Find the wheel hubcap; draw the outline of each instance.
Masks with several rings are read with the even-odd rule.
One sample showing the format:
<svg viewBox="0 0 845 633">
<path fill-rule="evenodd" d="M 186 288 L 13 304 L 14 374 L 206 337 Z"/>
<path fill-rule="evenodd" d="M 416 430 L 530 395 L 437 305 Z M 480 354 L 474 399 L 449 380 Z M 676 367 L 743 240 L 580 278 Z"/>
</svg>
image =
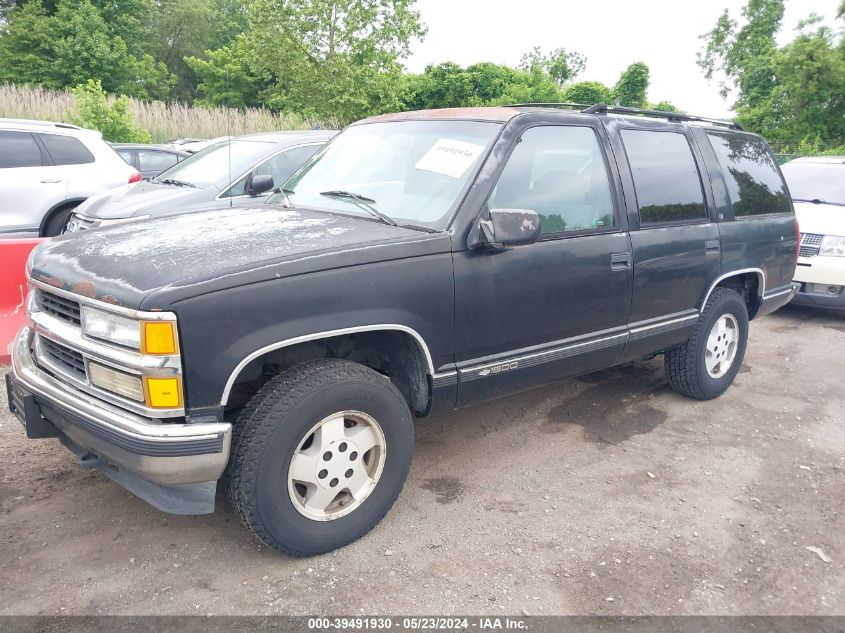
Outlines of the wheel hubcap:
<svg viewBox="0 0 845 633">
<path fill-rule="evenodd" d="M 331 415 L 318 422 L 303 438 L 292 458 L 288 472 L 288 492 L 295 509 L 310 519 L 323 521 L 336 519 L 353 511 L 369 496 L 382 474 L 386 452 L 386 444 L 383 431 L 377 421 L 366 413 L 355 411 L 343 411 Z"/>
<path fill-rule="evenodd" d="M 709 375 L 714 378 L 720 378 L 726 374 L 733 364 L 737 351 L 739 339 L 739 326 L 737 320 L 731 313 L 722 315 L 714 324 L 707 339 L 705 354 L 705 364 Z"/>
</svg>

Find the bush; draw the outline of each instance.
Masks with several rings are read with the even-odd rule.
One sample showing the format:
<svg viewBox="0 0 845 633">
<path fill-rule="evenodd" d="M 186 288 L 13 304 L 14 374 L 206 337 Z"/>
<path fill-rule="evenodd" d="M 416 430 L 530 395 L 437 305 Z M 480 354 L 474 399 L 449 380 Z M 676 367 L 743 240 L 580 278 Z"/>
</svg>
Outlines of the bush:
<svg viewBox="0 0 845 633">
<path fill-rule="evenodd" d="M 130 108 L 129 99 L 124 95 L 110 99 L 103 89 L 99 80 L 89 80 L 84 84 L 80 84 L 73 89 L 74 103 L 74 111 L 69 114 L 71 122 L 85 128 L 100 130 L 104 139 L 111 142 L 150 143 L 152 139 L 150 133 L 136 126 Z"/>
</svg>

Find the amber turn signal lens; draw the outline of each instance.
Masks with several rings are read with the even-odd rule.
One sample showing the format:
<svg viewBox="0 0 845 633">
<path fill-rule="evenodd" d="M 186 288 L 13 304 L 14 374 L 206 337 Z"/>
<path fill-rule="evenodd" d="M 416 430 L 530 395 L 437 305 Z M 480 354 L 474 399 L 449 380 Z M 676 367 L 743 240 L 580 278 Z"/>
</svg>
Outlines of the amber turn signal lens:
<svg viewBox="0 0 845 633">
<path fill-rule="evenodd" d="M 179 380 L 176 378 L 154 378 L 148 377 L 143 380 L 145 380 L 148 406 L 155 408 L 177 408 L 181 406 L 181 395 L 179 387 Z"/>
<path fill-rule="evenodd" d="M 144 339 L 143 352 L 150 354 L 176 354 L 176 349 L 175 330 L 172 322 L 167 321 L 144 322 Z"/>
</svg>

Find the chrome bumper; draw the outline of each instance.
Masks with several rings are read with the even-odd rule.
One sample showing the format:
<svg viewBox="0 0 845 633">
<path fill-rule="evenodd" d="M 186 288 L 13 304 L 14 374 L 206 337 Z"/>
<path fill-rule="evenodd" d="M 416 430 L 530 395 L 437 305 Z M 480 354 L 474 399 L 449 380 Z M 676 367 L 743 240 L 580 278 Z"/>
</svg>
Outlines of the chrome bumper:
<svg viewBox="0 0 845 633">
<path fill-rule="evenodd" d="M 37 366 L 29 349 L 30 330 L 25 327 L 14 340 L 12 351 L 12 378 L 21 390 L 34 397 L 43 417 L 76 445 L 89 451 L 111 466 L 129 471 L 150 482 L 167 486 L 215 481 L 221 476 L 228 460 L 231 440 L 231 423 L 173 424 L 143 417 L 96 398 L 58 380 Z"/>
</svg>

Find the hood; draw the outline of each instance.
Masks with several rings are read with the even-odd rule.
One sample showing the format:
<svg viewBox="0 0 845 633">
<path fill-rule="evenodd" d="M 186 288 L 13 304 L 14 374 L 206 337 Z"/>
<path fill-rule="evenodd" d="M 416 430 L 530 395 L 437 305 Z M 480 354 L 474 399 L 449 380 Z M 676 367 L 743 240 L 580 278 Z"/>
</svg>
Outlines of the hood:
<svg viewBox="0 0 845 633">
<path fill-rule="evenodd" d="M 449 252 L 448 233 L 431 234 L 374 222 L 367 218 L 269 206 L 256 208 L 216 210 L 155 219 L 61 236 L 45 241 L 34 250 L 30 260 L 32 278 L 69 291 L 130 308 L 165 309 L 175 301 L 228 287 L 317 270 L 426 253 L 435 250 Z M 156 291 L 156 300 L 144 302 Z"/>
<path fill-rule="evenodd" d="M 845 236 L 845 206 L 826 204 L 817 204 L 802 202 L 793 202 L 800 233 L 811 233 L 816 234 Z"/>
<path fill-rule="evenodd" d="M 210 201 L 217 193 L 216 187 L 210 186 L 201 189 L 156 183 L 146 181 L 134 184 L 119 187 L 88 199 L 76 209 L 79 213 L 92 218 L 103 219 L 125 218 L 141 214 L 152 207 L 167 207 L 194 200 L 199 196 Z M 211 192 L 205 193 L 210 188 Z"/>
</svg>

